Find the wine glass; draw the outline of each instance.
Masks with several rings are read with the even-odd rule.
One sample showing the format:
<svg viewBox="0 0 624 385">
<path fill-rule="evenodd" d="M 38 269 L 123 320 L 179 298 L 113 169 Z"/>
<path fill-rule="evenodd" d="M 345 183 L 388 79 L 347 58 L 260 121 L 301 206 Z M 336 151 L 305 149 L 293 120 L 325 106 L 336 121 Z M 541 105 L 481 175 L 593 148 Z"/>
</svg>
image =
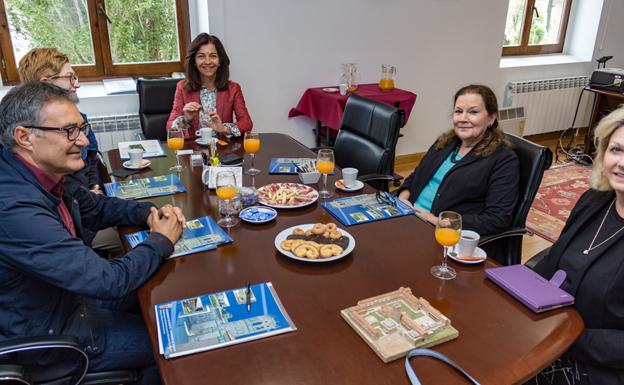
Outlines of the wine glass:
<svg viewBox="0 0 624 385">
<path fill-rule="evenodd" d="M 246 174 L 251 175 L 256 175 L 262 171 L 254 167 L 255 153 L 259 151 L 260 147 L 260 138 L 258 133 L 252 132 L 246 132 L 244 136 L 244 140 L 243 145 L 245 151 L 251 155 L 251 166 L 246 172 Z"/>
<path fill-rule="evenodd" d="M 170 149 L 175 151 L 176 159 L 176 165 L 171 167 L 170 166 L 170 170 L 178 172 L 185 168 L 180 164 L 179 160 L 178 151 L 184 147 L 184 138 L 182 130 L 169 130 L 167 133 L 167 145 Z"/>
<path fill-rule="evenodd" d="M 230 217 L 230 208 L 228 207 L 231 199 L 236 195 L 237 191 L 236 184 L 236 180 L 233 172 L 229 171 L 217 171 L 216 180 L 216 195 L 221 199 L 223 204 L 225 207 L 225 217 L 220 219 L 217 223 L 221 226 L 227 228 L 232 227 L 238 224 L 238 219 Z"/>
<path fill-rule="evenodd" d="M 444 247 L 444 252 L 443 263 L 432 267 L 431 272 L 435 277 L 446 280 L 452 279 L 456 277 L 456 273 L 454 269 L 448 266 L 446 262 L 447 255 L 452 252 L 452 247 L 459 242 L 462 228 L 462 219 L 460 214 L 452 211 L 444 211 L 439 214 L 435 232 L 435 238 L 438 243 Z"/>
<path fill-rule="evenodd" d="M 324 198 L 328 198 L 333 195 L 327 188 L 327 174 L 331 173 L 334 169 L 335 164 L 334 161 L 334 153 L 332 149 L 321 149 L 318 151 L 316 165 L 317 169 L 323 176 L 323 183 L 322 188 L 319 192 L 319 197 Z"/>
</svg>

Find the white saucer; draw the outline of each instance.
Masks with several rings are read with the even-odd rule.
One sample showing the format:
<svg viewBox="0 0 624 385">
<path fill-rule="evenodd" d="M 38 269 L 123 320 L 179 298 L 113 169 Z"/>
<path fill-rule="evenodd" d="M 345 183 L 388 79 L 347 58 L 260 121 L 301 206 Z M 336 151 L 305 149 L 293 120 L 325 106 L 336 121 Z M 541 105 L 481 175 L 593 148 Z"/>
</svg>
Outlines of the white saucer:
<svg viewBox="0 0 624 385">
<path fill-rule="evenodd" d="M 197 138 L 196 140 L 195 138 L 195 143 L 196 143 L 201 146 L 209 146 L 210 142 L 211 141 L 204 141 L 200 139 L 202 138 Z"/>
<path fill-rule="evenodd" d="M 484 250 L 478 247 L 477 247 L 472 255 L 470 260 L 462 259 L 462 257 L 453 257 L 453 254 L 449 254 L 449 258 L 450 258 L 457 262 L 465 264 L 478 264 L 483 262 L 487 259 L 487 255 Z M 472 258 L 479 258 L 473 260 Z"/>
<path fill-rule="evenodd" d="M 334 87 L 326 87 L 328 88 L 324 88 L 321 90 L 327 93 L 334 93 L 339 92 L 339 89 Z"/>
<path fill-rule="evenodd" d="M 130 160 L 123 162 L 123 164 L 122 164 L 124 168 L 135 170 L 139 170 L 150 166 L 151 165 L 151 161 L 144 158 L 140 166 L 136 167 L 131 165 L 131 164 Z"/>
<path fill-rule="evenodd" d="M 363 188 L 364 187 L 364 183 L 362 181 L 358 180 L 355 181 L 355 185 L 353 187 L 349 188 L 345 186 L 342 179 L 335 181 L 334 186 L 338 189 L 342 191 L 348 192 L 352 192 L 357 191 Z"/>
</svg>

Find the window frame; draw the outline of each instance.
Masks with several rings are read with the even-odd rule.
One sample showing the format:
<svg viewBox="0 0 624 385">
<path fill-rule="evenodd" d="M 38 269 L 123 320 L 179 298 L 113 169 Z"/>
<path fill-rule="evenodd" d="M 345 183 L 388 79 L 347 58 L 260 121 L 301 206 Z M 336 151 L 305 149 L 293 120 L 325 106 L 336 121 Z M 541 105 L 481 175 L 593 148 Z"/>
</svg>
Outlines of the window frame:
<svg viewBox="0 0 624 385">
<path fill-rule="evenodd" d="M 565 9 L 564 7 L 559 33 L 559 42 L 555 44 L 528 45 L 530 31 L 533 19 L 535 0 L 527 0 L 522 28 L 520 44 L 516 46 L 512 46 L 502 47 L 502 56 L 512 56 L 535 55 L 558 53 L 562 53 L 563 51 L 565 40 L 571 9 L 572 0 L 566 0 Z"/>
<path fill-rule="evenodd" d="M 108 31 L 108 24 L 105 12 L 105 0 L 86 0 L 95 60 L 95 65 L 71 65 L 82 81 L 93 81 L 108 78 L 136 76 L 168 76 L 173 72 L 184 72 L 184 66 L 187 48 L 190 41 L 190 28 L 188 0 L 175 0 L 180 61 L 130 64 L 113 64 Z M 0 73 L 4 85 L 18 84 L 20 81 L 12 43 L 4 0 L 0 0 L 0 58 L 1 62 Z M 104 12 L 98 11 L 100 7 Z"/>
</svg>

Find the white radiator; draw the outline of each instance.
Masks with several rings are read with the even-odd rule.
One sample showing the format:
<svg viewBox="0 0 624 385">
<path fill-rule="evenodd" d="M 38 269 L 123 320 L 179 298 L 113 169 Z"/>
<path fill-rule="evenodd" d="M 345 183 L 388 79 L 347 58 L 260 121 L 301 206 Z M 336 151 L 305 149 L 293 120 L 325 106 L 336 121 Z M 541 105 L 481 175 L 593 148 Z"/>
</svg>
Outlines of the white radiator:
<svg viewBox="0 0 624 385">
<path fill-rule="evenodd" d="M 506 107 L 524 107 L 526 119 L 524 130 L 524 135 L 530 135 L 563 130 L 571 127 L 576 109 L 577 103 L 582 90 L 588 83 L 588 76 L 573 77 L 528 81 L 509 83 L 506 92 L 505 103 Z M 590 97 L 591 93 L 587 91 L 583 93 L 574 127 L 588 127 L 591 110 Z"/>
<path fill-rule="evenodd" d="M 104 152 L 112 149 L 116 149 L 118 142 L 124 141 L 128 141 L 139 140 L 137 136 L 142 131 L 138 130 L 124 130 L 122 131 L 113 131 L 95 132 L 96 140 L 97 138 L 99 148 L 101 152 Z"/>
</svg>

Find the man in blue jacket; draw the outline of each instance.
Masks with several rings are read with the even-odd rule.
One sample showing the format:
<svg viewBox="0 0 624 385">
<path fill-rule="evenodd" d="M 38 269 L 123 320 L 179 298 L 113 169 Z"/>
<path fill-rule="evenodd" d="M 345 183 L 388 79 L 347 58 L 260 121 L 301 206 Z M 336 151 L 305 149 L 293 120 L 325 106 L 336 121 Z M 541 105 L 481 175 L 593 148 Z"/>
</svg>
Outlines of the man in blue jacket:
<svg viewBox="0 0 624 385">
<path fill-rule="evenodd" d="M 185 219 L 179 208 L 168 205 L 159 210 L 149 204 L 106 197 L 81 188 L 71 196 L 63 192 L 64 176 L 82 169 L 85 164 L 80 152 L 89 144 L 86 134 L 90 127 L 85 123 L 68 91 L 48 83 L 34 82 L 13 87 L 0 103 L 0 340 L 22 337 L 60 334 L 76 336 L 89 356 L 89 370 L 96 371 L 123 368 L 143 368 L 142 384 L 159 384 L 148 336 L 139 311 L 135 292 L 173 251 L 173 245 L 180 237 Z M 120 258 L 109 260 L 101 258 L 83 241 L 83 237 L 104 228 L 117 225 L 149 226 L 151 233 L 147 240 Z M 34 364 L 44 366 L 55 357 L 40 355 Z"/>
</svg>

